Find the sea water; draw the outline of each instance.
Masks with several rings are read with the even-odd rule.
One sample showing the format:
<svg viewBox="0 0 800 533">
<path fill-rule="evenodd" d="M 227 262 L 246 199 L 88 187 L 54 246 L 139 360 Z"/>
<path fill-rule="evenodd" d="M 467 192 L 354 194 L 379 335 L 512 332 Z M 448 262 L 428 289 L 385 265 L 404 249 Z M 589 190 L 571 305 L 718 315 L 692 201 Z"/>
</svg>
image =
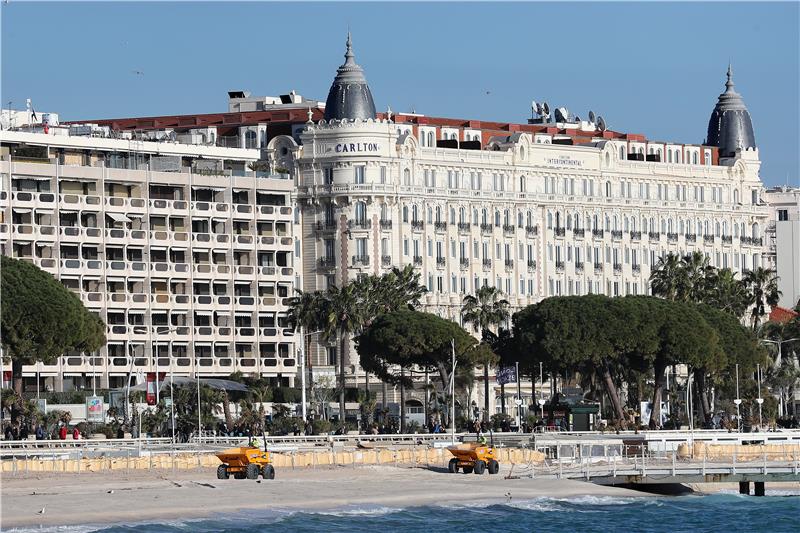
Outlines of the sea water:
<svg viewBox="0 0 800 533">
<path fill-rule="evenodd" d="M 506 532 L 664 532 L 739 532 L 800 533 L 800 494 L 773 491 L 764 497 L 741 496 L 737 494 L 720 494 L 701 496 L 619 498 L 587 496 L 561 499 L 544 498 L 516 501 L 511 498 L 502 503 L 401 508 L 354 506 L 318 512 L 282 511 L 252 511 L 201 519 L 159 521 L 98 526 L 67 526 L 34 530 L 70 533 L 154 533 L 219 532 L 228 533 L 285 532 L 335 533 L 342 532 L 421 532 L 432 533 L 501 531 Z"/>
</svg>

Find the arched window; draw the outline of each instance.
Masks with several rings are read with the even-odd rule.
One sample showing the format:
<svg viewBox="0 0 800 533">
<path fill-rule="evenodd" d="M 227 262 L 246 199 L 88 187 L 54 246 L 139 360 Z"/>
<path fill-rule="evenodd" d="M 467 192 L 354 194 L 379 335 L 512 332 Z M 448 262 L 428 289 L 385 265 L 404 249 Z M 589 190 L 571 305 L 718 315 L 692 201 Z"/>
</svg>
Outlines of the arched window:
<svg viewBox="0 0 800 533">
<path fill-rule="evenodd" d="M 519 192 L 525 192 L 526 190 L 526 180 L 525 176 L 520 176 L 519 181 Z"/>
<path fill-rule="evenodd" d="M 685 226 L 683 218 L 679 219 L 679 232 L 680 234 L 684 234 L 685 232 Z"/>
<path fill-rule="evenodd" d="M 428 138 L 428 146 L 433 147 L 435 147 L 435 137 L 434 132 L 430 131 L 432 132 L 428 132 L 427 136 Z"/>
<path fill-rule="evenodd" d="M 739 225 L 735 223 L 734 222 L 733 227 L 734 237 L 738 238 L 739 236 Z"/>
<path fill-rule="evenodd" d="M 606 184 L 606 197 L 611 197 L 611 186 L 610 182 L 607 181 Z"/>
<path fill-rule="evenodd" d="M 626 158 L 625 147 L 621 145 L 619 153 L 620 160 L 625 160 Z"/>
<path fill-rule="evenodd" d="M 666 219 L 661 219 L 661 233 L 667 233 Z"/>
<path fill-rule="evenodd" d="M 484 225 L 488 225 L 488 213 L 486 208 L 482 209 L 482 213 L 481 218 L 482 222 L 480 222 Z"/>
<path fill-rule="evenodd" d="M 759 234 L 759 224 L 757 223 L 753 223 L 751 228 L 752 232 L 752 238 L 754 239 L 758 239 L 760 235 Z"/>
<path fill-rule="evenodd" d="M 738 189 L 734 189 L 734 204 L 739 204 L 739 193 Z"/>
<path fill-rule="evenodd" d="M 456 220 L 455 210 L 452 206 L 450 209 L 450 218 L 449 222 L 452 224 L 455 224 Z"/>
<path fill-rule="evenodd" d="M 722 226 L 722 235 L 726 237 L 728 236 L 728 225 L 727 221 L 723 221 Z"/>
<path fill-rule="evenodd" d="M 403 222 L 408 222 L 408 208 L 407 206 L 403 206 L 402 214 L 403 220 Z"/>
<path fill-rule="evenodd" d="M 716 222 L 715 223 L 715 235 L 716 237 L 720 237 L 720 225 L 718 221 Z"/>
<path fill-rule="evenodd" d="M 547 216 L 547 227 L 548 229 L 552 229 L 553 225 L 553 218 L 552 213 L 548 211 Z"/>
<path fill-rule="evenodd" d="M 606 231 L 610 231 L 610 218 L 607 214 L 605 217 L 605 221 L 604 230 Z"/>
<path fill-rule="evenodd" d="M 528 210 L 526 214 L 526 225 L 527 227 L 531 227 L 533 226 L 532 219 L 532 214 L 530 210 Z"/>
<path fill-rule="evenodd" d="M 698 162 L 698 154 L 697 152 L 693 152 L 692 157 L 692 163 L 696 165 Z"/>
<path fill-rule="evenodd" d="M 466 211 L 464 207 L 459 208 L 459 223 L 463 224 L 466 223 Z M 476 219 L 477 217 L 477 211 L 475 217 Z"/>
<path fill-rule="evenodd" d="M 568 214 L 565 215 L 566 225 L 566 229 L 571 230 L 572 228 L 572 217 Z"/>
<path fill-rule="evenodd" d="M 662 153 L 662 149 L 660 148 L 658 148 L 656 152 L 656 153 L 658 156 L 659 160 L 661 160 Z"/>
<path fill-rule="evenodd" d="M 673 225 L 673 221 L 670 217 L 667 221 L 667 232 L 670 233 L 674 233 L 673 230 L 674 229 Z"/>
<path fill-rule="evenodd" d="M 499 210 L 495 210 L 494 219 L 494 225 L 497 227 L 499 227 L 501 222 L 501 218 Z"/>
<path fill-rule="evenodd" d="M 629 220 L 626 214 L 623 218 L 624 231 L 627 232 L 629 231 Z"/>
<path fill-rule="evenodd" d="M 520 211 L 519 210 L 518 215 L 517 226 L 520 228 L 524 227 L 524 217 L 522 212 Z"/>
<path fill-rule="evenodd" d="M 412 220 L 413 222 L 417 222 L 419 220 L 418 213 L 418 209 L 417 205 L 413 205 L 412 208 Z"/>
<path fill-rule="evenodd" d="M 574 216 L 574 227 L 577 229 L 581 228 L 580 227 L 580 217 L 578 213 L 575 213 Z"/>
<path fill-rule="evenodd" d="M 671 163 L 673 160 L 673 154 L 671 150 L 667 150 L 667 158 L 669 163 Z"/>
<path fill-rule="evenodd" d="M 441 223 L 441 208 L 438 206 L 436 206 L 435 211 L 435 222 L 439 223 L 440 221 Z"/>
<path fill-rule="evenodd" d="M 429 224 L 433 222 L 433 211 L 431 207 L 428 207 L 427 210 L 427 221 Z"/>
<path fill-rule="evenodd" d="M 555 214 L 555 227 L 556 229 L 560 229 L 561 227 L 561 219 L 560 212 L 557 211 Z"/>
<path fill-rule="evenodd" d="M 509 226 L 511 225 L 510 214 L 509 210 L 507 208 L 504 212 L 503 221 L 505 226 Z"/>
<path fill-rule="evenodd" d="M 356 223 L 363 224 L 366 220 L 366 203 L 362 201 L 355 202 L 355 217 Z"/>
<path fill-rule="evenodd" d="M 599 222 L 598 219 L 598 215 L 594 215 L 593 220 L 593 225 L 592 229 L 595 231 L 599 229 L 598 226 Z"/>
<path fill-rule="evenodd" d="M 411 175 L 410 170 L 406 168 L 405 170 L 404 168 L 404 185 L 411 185 Z"/>
<path fill-rule="evenodd" d="M 476 225 L 479 223 L 478 211 L 477 209 L 473 209 L 472 214 L 472 222 L 475 226 Z"/>
</svg>

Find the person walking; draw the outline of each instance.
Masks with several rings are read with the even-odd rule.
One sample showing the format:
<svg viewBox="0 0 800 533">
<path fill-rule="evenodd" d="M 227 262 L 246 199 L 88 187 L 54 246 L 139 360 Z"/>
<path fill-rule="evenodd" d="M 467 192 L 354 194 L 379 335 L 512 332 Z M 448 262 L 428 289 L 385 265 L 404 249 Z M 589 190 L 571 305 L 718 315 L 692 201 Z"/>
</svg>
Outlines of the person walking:
<svg viewBox="0 0 800 533">
<path fill-rule="evenodd" d="M 62 423 L 59 430 L 59 436 L 60 440 L 66 440 L 67 433 L 67 429 L 66 425 Z"/>
<path fill-rule="evenodd" d="M 81 434 L 79 429 L 78 426 L 75 426 L 72 433 L 73 440 L 80 440 Z"/>
</svg>

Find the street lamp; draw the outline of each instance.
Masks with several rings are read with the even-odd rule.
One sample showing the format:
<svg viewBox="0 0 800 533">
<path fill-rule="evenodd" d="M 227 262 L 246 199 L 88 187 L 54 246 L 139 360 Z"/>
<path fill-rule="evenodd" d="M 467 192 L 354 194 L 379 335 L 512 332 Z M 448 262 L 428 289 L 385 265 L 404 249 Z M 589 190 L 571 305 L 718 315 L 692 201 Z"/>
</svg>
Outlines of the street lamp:
<svg viewBox="0 0 800 533">
<path fill-rule="evenodd" d="M 300 351 L 301 355 L 300 359 L 301 375 L 301 393 L 302 415 L 305 424 L 307 421 L 307 407 L 306 384 L 306 358 L 308 355 L 304 349 L 306 337 L 320 333 L 320 331 L 317 331 L 301 334 L 300 347 Z M 313 373 L 310 379 L 313 385 Z"/>
<path fill-rule="evenodd" d="M 544 424 L 544 411 L 545 399 L 540 397 L 537 401 L 540 407 L 542 423 Z"/>
<path fill-rule="evenodd" d="M 737 363 L 735 368 L 736 370 L 736 397 L 734 400 L 734 404 L 736 405 L 737 419 L 737 432 L 741 432 L 740 406 L 742 402 L 739 395 L 739 364 Z"/>
<path fill-rule="evenodd" d="M 800 338 L 794 338 L 790 339 L 782 340 L 778 341 L 769 339 L 763 339 L 759 342 L 764 343 L 776 344 L 778 347 L 778 352 L 777 357 L 774 364 L 775 368 L 779 368 L 781 366 L 782 358 L 782 345 L 786 343 L 800 340 Z"/>
<path fill-rule="evenodd" d="M 451 396 L 451 411 L 450 415 L 451 421 L 451 435 L 452 443 L 455 444 L 455 396 L 454 392 L 455 382 L 456 360 L 454 339 L 451 339 L 452 367 L 450 384 Z"/>
<path fill-rule="evenodd" d="M 172 444 L 174 445 L 176 441 L 175 436 L 174 392 L 173 385 L 173 377 L 172 362 L 170 359 L 170 400 L 171 422 Z M 155 369 L 156 391 L 156 401 L 158 404 L 160 387 L 158 380 L 158 340 L 157 335 L 153 341 L 155 345 Z M 201 426 L 200 401 L 199 367 L 197 369 L 197 361 L 195 357 L 195 362 L 197 377 L 198 413 L 198 437 L 200 436 Z M 169 333 L 177 331 L 178 327 L 159 326 L 155 326 L 152 331 L 158 335 L 158 331 Z M 143 329 L 141 328 L 134 328 L 134 333 L 136 329 Z"/>
</svg>

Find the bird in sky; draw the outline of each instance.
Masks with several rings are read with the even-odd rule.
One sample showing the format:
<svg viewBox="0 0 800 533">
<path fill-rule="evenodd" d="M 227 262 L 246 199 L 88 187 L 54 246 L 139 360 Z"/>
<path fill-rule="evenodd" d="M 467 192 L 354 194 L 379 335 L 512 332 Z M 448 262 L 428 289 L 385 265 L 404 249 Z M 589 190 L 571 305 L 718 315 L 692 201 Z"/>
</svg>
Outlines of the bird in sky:
<svg viewBox="0 0 800 533">
<path fill-rule="evenodd" d="M 144 72 L 139 70 L 132 70 L 131 72 L 136 75 L 141 76 L 145 75 L 144 74 Z"/>
</svg>

